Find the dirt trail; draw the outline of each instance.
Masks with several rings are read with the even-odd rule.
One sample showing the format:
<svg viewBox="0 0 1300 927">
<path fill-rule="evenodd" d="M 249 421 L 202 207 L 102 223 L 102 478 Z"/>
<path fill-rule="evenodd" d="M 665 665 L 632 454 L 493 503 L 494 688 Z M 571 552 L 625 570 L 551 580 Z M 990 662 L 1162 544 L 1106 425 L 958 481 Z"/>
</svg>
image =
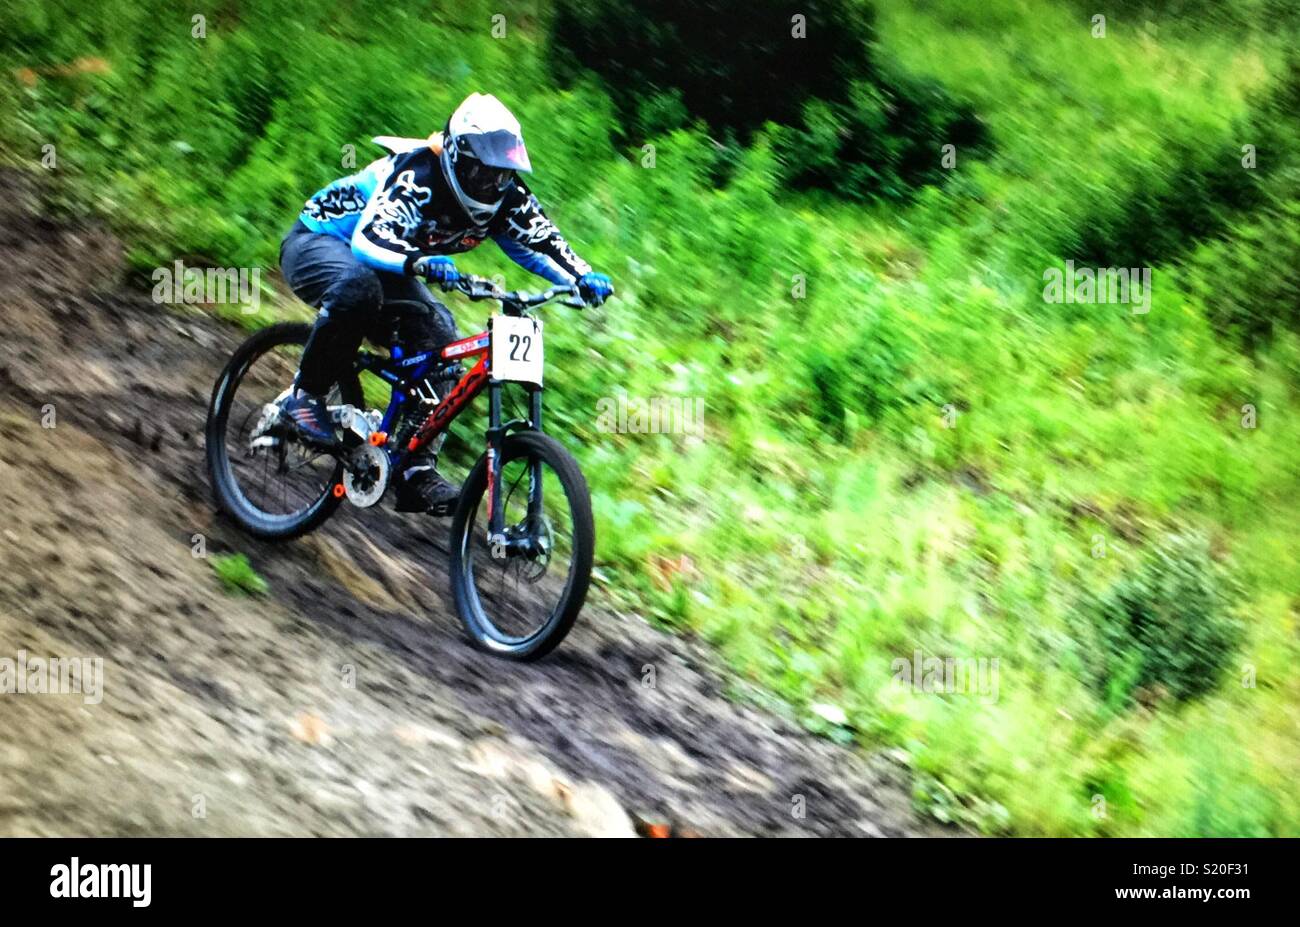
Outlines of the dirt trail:
<svg viewBox="0 0 1300 927">
<path fill-rule="evenodd" d="M 779 718 L 726 699 L 727 679 L 705 648 L 608 611 L 597 588 L 574 632 L 554 656 L 532 667 L 492 660 L 467 646 L 449 602 L 445 569 L 446 521 L 403 518 L 383 507 L 361 514 L 346 507 L 316 535 L 283 546 L 254 543 L 213 513 L 202 460 L 202 426 L 211 383 L 242 333 L 204 317 L 175 314 L 120 286 L 121 248 L 102 231 L 38 219 L 30 186 L 16 173 L 0 173 L 0 512 L 0 656 L 101 657 L 104 699 L 96 705 L 77 695 L 4 695 L 0 721 L 0 834 L 631 834 L 630 812 L 679 822 L 702 834 L 903 835 L 937 830 L 915 818 L 893 766 L 815 739 Z M 205 537 L 207 552 L 244 551 L 270 583 L 271 595 L 256 600 L 223 594 L 208 563 L 191 555 L 194 535 Z M 641 685 L 645 665 L 655 667 L 655 688 Z M 791 813 L 802 795 L 806 816 Z"/>
</svg>

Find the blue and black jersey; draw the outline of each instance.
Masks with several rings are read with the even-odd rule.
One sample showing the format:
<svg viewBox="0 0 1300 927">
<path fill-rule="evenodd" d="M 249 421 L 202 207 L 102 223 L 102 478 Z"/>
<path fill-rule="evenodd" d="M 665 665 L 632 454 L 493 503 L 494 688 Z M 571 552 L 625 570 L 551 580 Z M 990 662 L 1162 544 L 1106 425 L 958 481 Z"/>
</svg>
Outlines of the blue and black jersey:
<svg viewBox="0 0 1300 927">
<path fill-rule="evenodd" d="M 377 270 L 408 274 L 414 260 L 428 254 L 452 254 L 471 250 L 489 236 L 522 267 L 557 284 L 570 284 L 592 269 L 573 250 L 542 210 L 536 198 L 522 181 L 515 178 L 495 214 L 485 225 L 477 226 L 467 217 L 444 179 L 439 157 L 428 145 L 377 160 L 355 174 L 334 181 L 308 199 L 299 219 L 311 230 L 347 241 L 358 259 Z"/>
</svg>

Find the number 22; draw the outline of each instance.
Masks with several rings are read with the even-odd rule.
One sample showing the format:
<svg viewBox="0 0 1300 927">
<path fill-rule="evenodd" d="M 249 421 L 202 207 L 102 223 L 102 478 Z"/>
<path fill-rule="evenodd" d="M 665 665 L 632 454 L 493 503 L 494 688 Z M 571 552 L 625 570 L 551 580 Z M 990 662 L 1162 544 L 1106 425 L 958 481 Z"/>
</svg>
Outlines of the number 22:
<svg viewBox="0 0 1300 927">
<path fill-rule="evenodd" d="M 511 334 L 508 339 L 513 346 L 509 355 L 510 360 L 515 361 L 528 362 L 531 348 L 531 336 L 526 335 L 522 336 L 515 334 Z M 518 354 L 522 346 L 522 355 Z"/>
</svg>

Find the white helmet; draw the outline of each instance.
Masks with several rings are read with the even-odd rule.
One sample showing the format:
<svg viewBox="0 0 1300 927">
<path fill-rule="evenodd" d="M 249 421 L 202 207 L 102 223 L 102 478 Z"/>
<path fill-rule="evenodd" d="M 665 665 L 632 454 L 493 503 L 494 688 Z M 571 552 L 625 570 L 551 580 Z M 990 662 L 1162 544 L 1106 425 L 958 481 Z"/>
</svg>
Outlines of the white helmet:
<svg viewBox="0 0 1300 927">
<path fill-rule="evenodd" d="M 486 223 L 497 210 L 516 171 L 532 171 L 518 121 L 498 99 L 491 95 L 473 93 L 460 104 L 451 116 L 445 129 L 440 157 L 444 177 L 470 219 L 478 224 Z"/>
</svg>

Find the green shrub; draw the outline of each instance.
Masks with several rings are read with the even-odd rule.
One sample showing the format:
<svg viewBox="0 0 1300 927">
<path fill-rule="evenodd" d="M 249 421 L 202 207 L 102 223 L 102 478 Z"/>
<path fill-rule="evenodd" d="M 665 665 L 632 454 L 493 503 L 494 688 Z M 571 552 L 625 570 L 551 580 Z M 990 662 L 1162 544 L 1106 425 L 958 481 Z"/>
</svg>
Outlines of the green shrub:
<svg viewBox="0 0 1300 927">
<path fill-rule="evenodd" d="M 1222 231 L 1233 217 L 1258 204 L 1263 193 L 1255 172 L 1242 169 L 1238 140 L 1245 132 L 1241 130 L 1219 139 L 1190 139 L 1171 142 L 1156 155 L 1131 166 L 1132 173 L 1114 189 L 1112 198 L 1119 206 L 1112 212 L 1101 211 L 1091 214 L 1079 230 L 1079 260 L 1093 266 L 1147 267 L 1179 255 L 1185 249 Z"/>
<path fill-rule="evenodd" d="M 985 147 L 987 140 L 984 128 L 969 105 L 954 99 L 937 81 L 910 76 L 892 63 L 881 62 L 872 80 L 855 80 L 849 84 L 842 100 L 809 99 L 793 129 L 779 136 L 777 152 L 785 168 L 784 177 L 796 188 L 825 188 L 850 200 L 903 199 L 916 187 L 942 184 L 947 173 L 942 165 L 942 146 L 951 144 L 968 155 Z"/>
<path fill-rule="evenodd" d="M 850 81 L 871 75 L 872 11 L 867 5 L 846 0 L 810 0 L 796 9 L 775 0 L 561 0 L 552 24 L 552 39 L 559 71 L 569 70 L 569 58 L 603 76 L 621 110 L 639 132 L 675 108 L 662 97 L 680 99 L 681 109 L 715 128 L 732 128 L 748 135 L 768 121 L 789 124 L 797 122 L 804 104 L 809 98 L 840 99 Z M 792 17 L 796 12 L 806 16 L 806 38 L 793 38 Z"/>
<path fill-rule="evenodd" d="M 1171 536 L 1155 547 L 1141 564 L 1094 601 L 1083 606 L 1075 621 L 1082 629 L 1081 638 L 1091 649 L 1083 661 L 1090 666 L 1092 683 L 1112 709 L 1128 705 L 1139 692 L 1154 700 L 1164 693 L 1176 700 L 1187 700 L 1210 691 L 1229 664 L 1242 635 L 1240 625 L 1230 614 L 1231 596 L 1223 573 L 1211 559 L 1205 539 L 1197 537 Z"/>
<path fill-rule="evenodd" d="M 909 76 L 894 63 L 876 61 L 872 7 L 852 0 L 812 0 L 797 9 L 805 18 L 806 35 L 795 38 L 792 9 L 773 0 L 561 0 L 553 23 L 552 48 L 559 73 L 574 76 L 573 60 L 603 77 L 624 121 L 624 141 L 637 143 L 700 119 L 720 139 L 722 152 L 748 140 L 768 122 L 788 128 L 777 135 L 776 151 L 784 180 L 795 187 L 826 189 L 847 199 L 904 198 L 913 187 L 942 181 L 941 148 L 946 143 L 971 148 L 986 142 L 983 127 L 969 106 L 956 100 L 936 81 Z"/>
<path fill-rule="evenodd" d="M 1259 101 L 1240 137 L 1254 146 L 1258 165 L 1252 171 L 1239 168 L 1235 160 L 1241 153 L 1228 152 L 1237 175 L 1247 175 L 1239 182 L 1259 188 L 1260 207 L 1232 223 L 1218 239 L 1199 251 L 1192 262 L 1193 286 L 1218 330 L 1252 351 L 1271 339 L 1278 328 L 1300 333 L 1300 287 L 1295 270 L 1296 255 L 1300 253 L 1300 124 L 1295 114 L 1300 111 L 1300 52 L 1292 52 L 1281 80 L 1268 96 Z"/>
<path fill-rule="evenodd" d="M 1300 253 L 1300 201 L 1279 201 L 1230 229 L 1223 240 L 1215 241 L 1197 254 L 1192 262 L 1194 290 L 1206 306 L 1208 316 L 1219 332 L 1252 351 L 1271 339 L 1279 327 L 1300 333 L 1300 287 L 1295 270 L 1296 255 Z"/>
<path fill-rule="evenodd" d="M 910 403 L 904 388 L 908 381 L 910 365 L 917 351 L 914 338 L 890 306 L 881 306 L 876 312 L 864 313 L 855 323 L 855 331 L 812 340 L 806 347 L 803 361 L 814 417 L 838 439 L 846 438 L 855 416 L 863 425 L 878 421 L 883 415 Z"/>
<path fill-rule="evenodd" d="M 1090 22 L 1093 15 L 1103 11 L 1107 18 L 1107 29 L 1136 30 L 1156 24 L 1161 32 L 1168 30 L 1178 33 L 1240 34 L 1255 31 L 1277 30 L 1284 23 L 1300 22 L 1300 11 L 1291 0 L 1236 0 L 1232 3 L 1224 3 L 1219 0 L 1133 0 L 1121 6 L 1102 8 L 1092 0 L 1069 0 L 1069 4 L 1077 10 L 1079 22 Z"/>
</svg>

